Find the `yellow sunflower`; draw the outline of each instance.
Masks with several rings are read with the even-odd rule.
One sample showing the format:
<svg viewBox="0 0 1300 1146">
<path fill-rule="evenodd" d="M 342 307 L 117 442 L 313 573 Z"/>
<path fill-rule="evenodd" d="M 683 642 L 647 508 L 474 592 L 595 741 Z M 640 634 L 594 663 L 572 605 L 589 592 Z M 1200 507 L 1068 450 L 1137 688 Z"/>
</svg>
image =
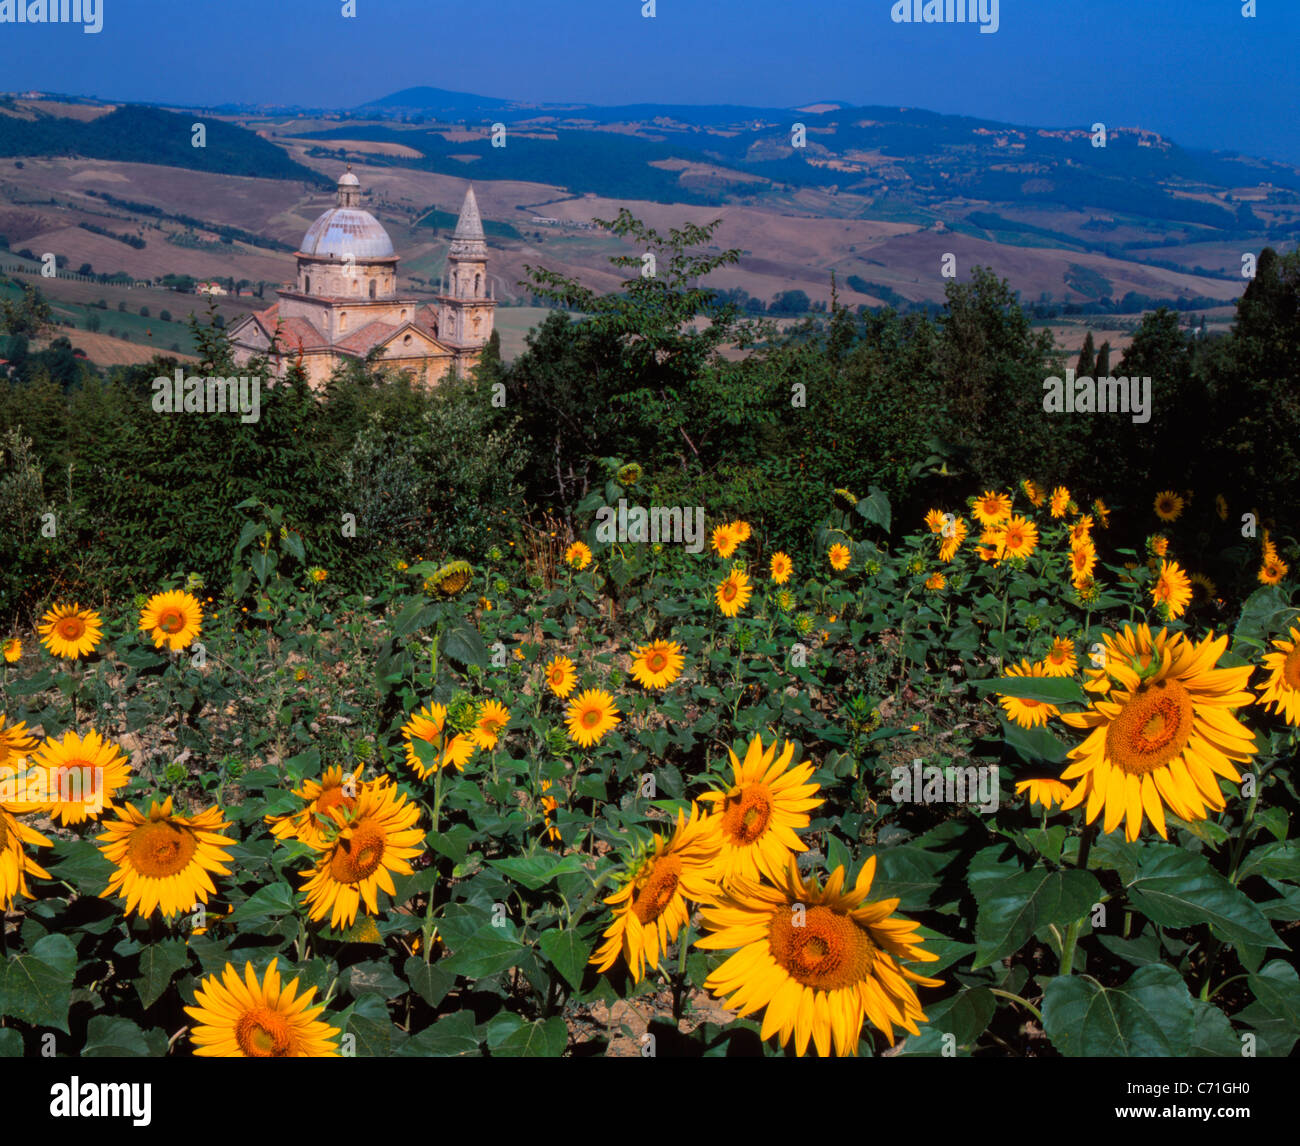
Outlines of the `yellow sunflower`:
<svg viewBox="0 0 1300 1146">
<path fill-rule="evenodd" d="M 972 506 L 972 511 L 977 521 L 984 527 L 993 527 L 1011 516 L 1011 496 L 988 489 L 976 498 Z"/>
<path fill-rule="evenodd" d="M 932 592 L 938 592 L 943 590 L 947 584 L 945 576 L 940 572 L 933 572 L 926 580 L 924 586 L 925 590 Z"/>
<path fill-rule="evenodd" d="M 401 729 L 406 745 L 407 764 L 422 781 L 434 772 L 434 767 L 426 765 L 419 757 L 413 742 L 418 739 L 430 744 L 441 745 L 441 751 L 435 766 L 442 769 L 453 767 L 462 772 L 477 748 L 475 742 L 469 735 L 451 731 L 447 726 L 447 711 L 445 705 L 430 703 L 420 709 Z"/>
<path fill-rule="evenodd" d="M 828 549 L 828 559 L 833 570 L 840 572 L 846 569 L 850 563 L 851 557 L 851 550 L 843 544 L 835 543 Z"/>
<path fill-rule="evenodd" d="M 1148 552 L 1157 557 L 1164 557 L 1168 554 L 1169 538 L 1163 535 L 1156 534 L 1149 537 L 1147 543 Z"/>
<path fill-rule="evenodd" d="M 932 508 L 925 515 L 924 521 L 931 533 L 937 534 L 942 531 L 945 521 L 945 516 L 944 512 L 936 508 Z"/>
<path fill-rule="evenodd" d="M 1086 539 L 1083 543 L 1073 546 L 1071 550 L 1070 562 L 1071 580 L 1076 586 L 1091 577 L 1097 562 L 1097 556 L 1095 547 L 1091 541 Z"/>
<path fill-rule="evenodd" d="M 1066 515 L 1071 498 L 1068 489 L 1062 486 L 1058 486 L 1052 491 L 1049 508 L 1052 518 L 1060 518 Z"/>
<path fill-rule="evenodd" d="M 1034 551 L 1038 542 L 1038 531 L 1035 523 L 1020 515 L 1014 515 L 1001 528 L 998 545 L 1000 555 L 1009 559 L 1020 558 L 1028 558 Z"/>
<path fill-rule="evenodd" d="M 944 534 L 939 547 L 939 560 L 946 563 L 952 561 L 968 534 L 968 528 L 964 518 L 955 518 L 952 525 Z"/>
<path fill-rule="evenodd" d="M 772 581 L 778 585 L 784 585 L 789 579 L 793 572 L 793 564 L 791 559 L 785 552 L 779 551 L 772 554 L 769 569 Z"/>
<path fill-rule="evenodd" d="M 731 557 L 741 540 L 731 524 L 721 524 L 714 528 L 711 537 L 711 548 L 723 559 Z"/>
<path fill-rule="evenodd" d="M 584 542 L 576 541 L 567 547 L 564 556 L 565 563 L 571 567 L 581 570 L 585 569 L 590 563 L 592 559 L 592 554 L 590 549 Z"/>
<path fill-rule="evenodd" d="M 23 648 L 21 640 L 15 636 L 4 641 L 0 646 L 0 651 L 7 663 L 12 663 L 16 662 L 21 658 Z"/>
<path fill-rule="evenodd" d="M 1069 637 L 1054 638 L 1051 647 L 1041 663 L 1044 675 L 1049 677 L 1064 676 L 1071 676 L 1077 671 L 1078 665 L 1074 641 Z"/>
<path fill-rule="evenodd" d="M 681 673 L 684 663 L 682 648 L 676 641 L 654 641 L 635 650 L 631 668 L 632 677 L 645 688 L 663 688 L 674 682 Z"/>
<path fill-rule="evenodd" d="M 168 918 L 191 910 L 197 903 L 206 903 L 210 894 L 216 892 L 210 874 L 228 875 L 231 858 L 227 847 L 237 842 L 219 833 L 231 825 L 224 819 L 221 810 L 215 806 L 190 818 L 173 814 L 173 799 L 169 796 L 161 805 L 153 800 L 147 817 L 129 803 L 117 810 L 118 819 L 103 821 L 106 831 L 97 837 L 99 849 L 116 868 L 101 898 L 119 895 L 126 899 L 125 913 L 147 918 L 158 908 Z"/>
<path fill-rule="evenodd" d="M 324 583 L 328 578 L 328 571 L 322 567 L 317 566 L 308 570 L 308 577 L 313 583 L 318 584 Z"/>
<path fill-rule="evenodd" d="M 636 856 L 629 862 L 621 888 L 603 902 L 613 908 L 613 919 L 589 962 L 603 973 L 622 957 L 635 983 L 656 966 L 689 918 L 688 901 L 698 903 L 711 900 L 717 893 L 712 881 L 712 867 L 718 844 L 693 803 L 689 819 L 679 809 L 674 832 L 667 838 L 656 832 L 651 849 Z"/>
<path fill-rule="evenodd" d="M 1080 544 L 1090 539 L 1094 523 L 1092 515 L 1082 515 L 1070 527 L 1069 539 L 1072 546 Z"/>
<path fill-rule="evenodd" d="M 1109 521 L 1111 512 L 1102 499 L 1098 498 L 1093 501 L 1093 510 L 1099 524 L 1104 529 L 1109 528 Z"/>
<path fill-rule="evenodd" d="M 750 539 L 752 531 L 750 524 L 742 519 L 731 522 L 730 527 L 741 544 Z"/>
<path fill-rule="evenodd" d="M 1040 487 L 1032 479 L 1025 479 L 1021 484 L 1021 488 L 1027 498 L 1035 508 L 1041 507 L 1045 499 L 1045 491 Z"/>
<path fill-rule="evenodd" d="M 1025 728 L 1033 728 L 1046 725 L 1049 718 L 1059 714 L 1057 707 L 1049 703 L 1015 696 L 1000 694 L 999 702 L 1010 718 L 1019 726 Z M 1009 665 L 1004 676 L 1008 678 L 1045 677 L 1056 674 L 1049 674 L 1042 664 L 1035 664 L 1024 658 L 1019 666 Z"/>
<path fill-rule="evenodd" d="M 68 731 L 61 740 L 51 737 L 46 739 L 31 760 L 31 770 L 26 778 L 29 803 L 22 804 L 22 811 L 44 812 L 65 827 L 100 818 L 104 812 L 115 810 L 114 796 L 128 785 L 131 771 L 127 758 L 115 744 L 104 740 L 92 728 L 83 740 L 76 732 Z"/>
<path fill-rule="evenodd" d="M 1162 561 L 1159 575 L 1151 589 L 1153 603 L 1164 611 L 1170 619 L 1180 617 L 1192 599 L 1192 592 L 1189 580 L 1186 574 L 1176 562 Z"/>
<path fill-rule="evenodd" d="M 705 987 L 743 1017 L 765 1008 L 760 1038 L 778 1036 L 783 1045 L 794 1039 L 796 1052 L 804 1055 L 811 1041 L 820 1055 L 856 1055 L 865 1019 L 893 1044 L 895 1026 L 919 1036 L 918 1022 L 927 1021 L 912 985 L 942 987 L 942 980 L 926 978 L 900 965 L 905 960 L 937 961 L 939 955 L 923 949 L 917 923 L 892 916 L 899 899 L 866 902 L 877 864 L 874 855 L 865 863 L 852 890 L 844 891 L 845 868 L 837 867 L 823 888 L 815 878 L 801 879 L 793 855 L 770 887 L 743 878 L 701 913 L 709 933 L 694 944 L 702 949 L 740 949 L 705 979 Z"/>
<path fill-rule="evenodd" d="M 1300 629 L 1292 625 L 1289 631 L 1289 639 L 1276 639 L 1272 641 L 1273 647 L 1279 651 L 1265 654 L 1262 666 L 1271 674 L 1256 702 L 1283 716 L 1289 725 L 1300 725 Z"/>
<path fill-rule="evenodd" d="M 580 747 L 591 747 L 622 720 L 611 694 L 601 689 L 587 689 L 571 701 L 566 718 L 570 736 Z"/>
<path fill-rule="evenodd" d="M 1090 730 L 1085 740 L 1069 752 L 1070 763 L 1059 779 L 1079 781 L 1062 807 L 1068 810 L 1086 801 L 1085 821 L 1091 824 L 1104 809 L 1103 831 L 1110 833 L 1123 821 L 1127 840 L 1137 840 L 1145 813 L 1160 836 L 1167 838 L 1164 807 L 1188 822 L 1207 818 L 1207 809 L 1222 810 L 1225 806 L 1218 776 L 1238 783 L 1241 778 L 1233 762 L 1246 762 L 1257 751 L 1251 732 L 1237 721 L 1232 710 L 1255 699 L 1245 688 L 1253 667 L 1215 668 L 1228 645 L 1228 637 L 1191 642 L 1181 633 L 1170 636 L 1164 628 L 1153 637 L 1149 626 L 1126 626 L 1117 636 L 1104 635 L 1105 669 L 1115 685 L 1084 712 L 1063 714 L 1062 719 L 1072 727 Z"/>
<path fill-rule="evenodd" d="M 1259 582 L 1265 585 L 1275 585 L 1281 582 L 1289 572 L 1289 566 L 1274 552 L 1265 555 L 1257 575 Z"/>
<path fill-rule="evenodd" d="M 752 587 L 746 574 L 740 570 L 734 568 L 715 590 L 715 599 L 719 609 L 724 616 L 733 617 L 746 607 L 752 594 Z"/>
<path fill-rule="evenodd" d="M 0 768 L 6 768 L 16 775 L 19 771 L 26 772 L 28 765 L 25 758 L 38 745 L 38 739 L 31 734 L 24 721 L 6 725 L 6 717 L 0 714 Z"/>
<path fill-rule="evenodd" d="M 153 595 L 142 609 L 138 629 L 149 631 L 156 649 L 165 644 L 172 650 L 186 649 L 200 634 L 202 619 L 202 609 L 198 600 L 179 589 Z"/>
<path fill-rule="evenodd" d="M 1174 491 L 1162 491 L 1155 496 L 1153 508 L 1156 514 L 1161 520 L 1168 523 L 1177 520 L 1181 515 L 1185 507 L 1184 499 Z"/>
<path fill-rule="evenodd" d="M 282 989 L 276 958 L 271 959 L 263 982 L 259 982 L 251 963 L 247 963 L 242 982 L 234 966 L 227 961 L 221 980 L 215 974 L 207 976 L 195 990 L 196 1005 L 184 1008 L 194 1021 L 190 1036 L 195 1045 L 195 1057 L 339 1057 L 336 1040 L 339 1030 L 318 1019 L 325 1006 L 310 1007 L 317 988 L 311 987 L 298 996 L 299 978 L 295 978 Z"/>
<path fill-rule="evenodd" d="M 302 888 L 311 920 L 321 920 L 329 913 L 331 927 L 352 926 L 362 901 L 371 915 L 378 914 L 378 889 L 394 896 L 395 888 L 390 873 L 413 874 L 408 860 L 422 853 L 425 833 L 416 825 L 420 808 L 392 785 L 366 787 L 360 792 L 356 806 L 346 812 L 337 806 L 329 810 L 336 833 L 312 868 L 299 874 L 310 877 Z"/>
<path fill-rule="evenodd" d="M 706 822 L 719 841 L 718 878 L 723 884 L 740 877 L 757 880 L 762 875 L 779 880 L 789 853 L 808 850 L 794 830 L 809 827 L 809 811 L 825 802 L 814 794 L 820 786 L 808 781 L 815 769 L 810 761 L 790 768 L 795 746 L 788 742 L 780 758 L 776 757 L 777 743 L 775 737 L 766 751 L 758 734 L 750 740 L 743 762 L 728 748 L 734 782 L 727 791 L 708 791 L 700 799 L 712 805 L 714 813 Z"/>
<path fill-rule="evenodd" d="M 12 909 L 16 896 L 31 897 L 26 880 L 28 874 L 50 879 L 49 873 L 25 853 L 24 846 L 50 846 L 50 840 L 17 820 L 4 805 L 0 805 L 0 916 Z M 4 923 L 0 917 L 0 927 Z"/>
<path fill-rule="evenodd" d="M 56 606 L 45 613 L 38 627 L 43 643 L 51 654 L 59 658 L 72 659 L 89 655 L 102 639 L 102 622 L 98 613 L 88 609 L 84 610 L 77 604 Z"/>
<path fill-rule="evenodd" d="M 445 597 L 455 597 L 467 589 L 473 578 L 473 567 L 465 560 L 454 560 L 440 568 L 426 580 L 426 585 L 430 587 L 437 593 Z"/>
<path fill-rule="evenodd" d="M 1062 803 L 1070 795 L 1070 787 L 1059 780 L 1048 778 L 1037 778 L 1019 782 L 1015 786 L 1016 796 L 1028 792 L 1027 800 L 1031 804 L 1037 803 L 1049 810 L 1053 805 Z"/>
<path fill-rule="evenodd" d="M 1192 573 L 1189 578 L 1192 595 L 1191 603 L 1193 607 L 1202 607 L 1208 604 L 1217 597 L 1217 585 L 1211 578 L 1201 573 Z"/>
<path fill-rule="evenodd" d="M 301 788 L 293 790 L 293 794 L 305 802 L 305 806 L 297 811 L 280 815 L 268 815 L 264 818 L 275 838 L 285 840 L 296 839 L 319 851 L 327 845 L 326 832 L 334 826 L 330 809 L 340 807 L 350 811 L 356 807 L 360 791 L 366 784 L 360 780 L 365 765 L 358 766 L 353 773 L 347 775 L 339 764 L 326 768 L 319 780 L 305 779 Z M 382 784 L 389 782 L 386 776 L 375 782 Z"/>
<path fill-rule="evenodd" d="M 492 698 L 484 702 L 480 710 L 473 730 L 470 735 L 477 747 L 485 751 L 490 751 L 495 749 L 510 720 L 510 712 L 504 705 Z"/>
<path fill-rule="evenodd" d="M 577 681 L 577 675 L 573 663 L 568 657 L 558 656 L 551 659 L 545 667 L 544 673 L 547 684 L 553 694 L 560 698 L 566 698 L 573 690 Z"/>
<path fill-rule="evenodd" d="M 544 815 L 544 832 L 548 843 L 558 844 L 562 842 L 561 834 L 554 822 L 558 807 L 558 801 L 555 796 L 547 794 L 552 787 L 552 781 L 544 778 L 541 782 L 542 795 L 540 801 Z"/>
</svg>

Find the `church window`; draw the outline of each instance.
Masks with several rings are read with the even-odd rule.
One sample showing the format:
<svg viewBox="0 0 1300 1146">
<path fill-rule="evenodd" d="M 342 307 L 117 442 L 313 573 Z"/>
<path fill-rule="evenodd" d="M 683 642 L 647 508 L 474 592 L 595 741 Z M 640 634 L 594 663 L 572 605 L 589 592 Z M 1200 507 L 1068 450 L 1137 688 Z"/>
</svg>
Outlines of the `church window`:
<svg viewBox="0 0 1300 1146">
<path fill-rule="evenodd" d="M 372 300 L 376 298 L 377 290 L 377 285 L 376 281 L 372 279 L 369 285 L 369 296 Z"/>
<path fill-rule="evenodd" d="M 339 318 L 339 328 L 340 332 L 347 330 L 347 316 L 346 312 L 341 312 Z"/>
</svg>

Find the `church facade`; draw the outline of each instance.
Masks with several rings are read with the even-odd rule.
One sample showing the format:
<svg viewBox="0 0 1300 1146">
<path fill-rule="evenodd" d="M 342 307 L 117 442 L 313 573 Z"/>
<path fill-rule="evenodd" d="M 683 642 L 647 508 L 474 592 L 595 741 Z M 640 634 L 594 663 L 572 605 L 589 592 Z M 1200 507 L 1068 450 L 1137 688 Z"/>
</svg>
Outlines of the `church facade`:
<svg viewBox="0 0 1300 1146">
<path fill-rule="evenodd" d="M 487 244 L 472 184 L 467 190 L 452 238 L 442 290 L 433 303 L 399 294 L 397 287 L 398 256 L 384 227 L 360 205 L 361 185 L 349 168 L 338 182 L 336 206 L 324 212 L 307 231 L 296 254 L 297 272 L 294 287 L 278 291 L 278 302 L 265 310 L 244 315 L 229 327 L 236 363 L 243 366 L 254 355 L 267 355 L 277 376 L 300 364 L 313 388 L 322 387 L 336 367 L 350 359 L 362 360 L 375 351 L 381 364 L 410 373 L 418 384 L 433 385 L 448 375 L 463 376 L 477 361 L 492 332 L 496 302 L 487 275 Z"/>
</svg>

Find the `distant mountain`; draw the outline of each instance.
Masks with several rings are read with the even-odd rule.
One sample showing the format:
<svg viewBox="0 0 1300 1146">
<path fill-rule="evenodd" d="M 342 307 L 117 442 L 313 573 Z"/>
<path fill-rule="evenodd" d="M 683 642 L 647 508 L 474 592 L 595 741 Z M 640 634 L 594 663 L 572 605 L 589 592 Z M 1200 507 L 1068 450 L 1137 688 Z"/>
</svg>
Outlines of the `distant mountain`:
<svg viewBox="0 0 1300 1146">
<path fill-rule="evenodd" d="M 419 86 L 402 90 L 362 105 L 353 110 L 379 112 L 385 111 L 417 113 L 427 115 L 456 117 L 484 110 L 501 108 L 511 105 L 508 100 L 453 91 L 427 86 Z"/>
</svg>

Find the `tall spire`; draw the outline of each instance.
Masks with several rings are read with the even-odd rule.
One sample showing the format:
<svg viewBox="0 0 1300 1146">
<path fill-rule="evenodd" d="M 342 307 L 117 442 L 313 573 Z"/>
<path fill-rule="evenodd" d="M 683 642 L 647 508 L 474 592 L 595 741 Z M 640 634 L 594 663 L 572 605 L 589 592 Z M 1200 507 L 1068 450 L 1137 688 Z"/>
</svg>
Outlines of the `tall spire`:
<svg viewBox="0 0 1300 1146">
<path fill-rule="evenodd" d="M 467 189 L 453 236 L 449 254 L 451 258 L 485 259 L 487 255 L 485 236 L 479 211 L 472 184 Z"/>
</svg>

